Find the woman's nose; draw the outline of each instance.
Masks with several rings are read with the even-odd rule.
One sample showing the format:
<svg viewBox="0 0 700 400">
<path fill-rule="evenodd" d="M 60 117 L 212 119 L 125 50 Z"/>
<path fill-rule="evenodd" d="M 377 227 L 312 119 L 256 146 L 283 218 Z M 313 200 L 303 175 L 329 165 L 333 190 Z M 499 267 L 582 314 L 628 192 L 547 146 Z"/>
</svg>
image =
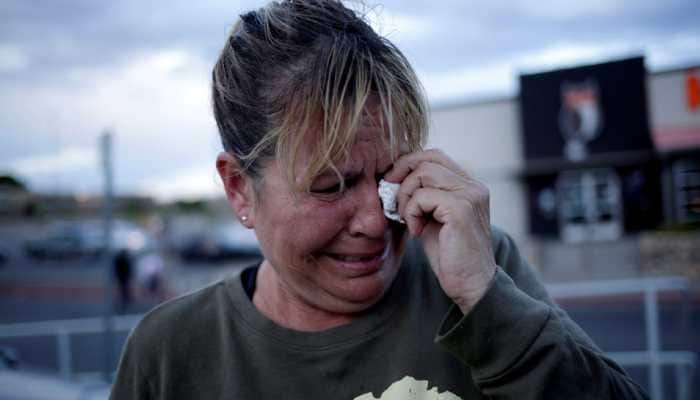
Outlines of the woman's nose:
<svg viewBox="0 0 700 400">
<path fill-rule="evenodd" d="M 350 221 L 349 230 L 352 236 L 365 236 L 371 238 L 383 238 L 388 227 L 388 221 L 384 215 L 383 210 L 377 189 L 377 183 L 373 181 L 361 184 L 356 187 L 356 195 L 354 213 Z"/>
</svg>

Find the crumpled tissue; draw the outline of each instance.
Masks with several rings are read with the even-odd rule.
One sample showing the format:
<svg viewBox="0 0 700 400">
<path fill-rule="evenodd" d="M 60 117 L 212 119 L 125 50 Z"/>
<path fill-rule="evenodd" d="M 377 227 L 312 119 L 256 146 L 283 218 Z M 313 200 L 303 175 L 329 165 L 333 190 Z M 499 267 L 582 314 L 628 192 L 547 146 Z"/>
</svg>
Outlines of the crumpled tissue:
<svg viewBox="0 0 700 400">
<path fill-rule="evenodd" d="M 400 185 L 399 183 L 394 183 L 388 182 L 383 179 L 381 179 L 378 186 L 378 193 L 381 200 L 385 216 L 390 219 L 404 224 L 405 222 L 398 213 L 397 204 L 397 195 Z"/>
</svg>

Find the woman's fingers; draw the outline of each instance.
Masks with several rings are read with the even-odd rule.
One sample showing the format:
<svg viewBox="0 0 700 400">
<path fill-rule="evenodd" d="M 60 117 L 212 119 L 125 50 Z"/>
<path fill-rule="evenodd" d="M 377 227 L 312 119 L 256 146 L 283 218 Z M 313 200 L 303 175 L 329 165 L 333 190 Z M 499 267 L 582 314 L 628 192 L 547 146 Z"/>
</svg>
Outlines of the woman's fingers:
<svg viewBox="0 0 700 400">
<path fill-rule="evenodd" d="M 410 232 L 414 235 L 420 236 L 426 224 L 433 220 L 438 223 L 443 224 L 451 223 L 460 226 L 466 224 L 479 223 L 484 229 L 488 229 L 490 225 L 489 206 L 489 191 L 484 185 L 476 181 L 465 181 L 466 186 L 457 190 L 446 190 L 440 187 L 416 186 L 419 179 L 409 176 L 409 183 L 413 189 L 408 193 L 400 194 L 399 205 L 400 215 L 405 219 Z"/>
<path fill-rule="evenodd" d="M 419 236 L 423 233 L 425 226 L 431 223 L 445 224 L 451 219 L 455 220 L 454 222 L 465 219 L 461 205 L 464 203 L 465 199 L 461 198 L 459 194 L 438 189 L 422 187 L 414 191 L 413 195 L 408 201 L 404 207 L 404 212 L 402 215 L 405 220 L 409 230 L 414 236 Z"/>
<path fill-rule="evenodd" d="M 405 221 L 410 232 L 415 236 L 420 236 L 426 224 L 428 224 L 432 218 L 432 214 L 439 204 L 440 195 L 438 190 L 423 188 L 419 188 L 413 192 L 413 195 L 405 205 L 403 213 L 401 214 Z"/>
<path fill-rule="evenodd" d="M 417 169 L 421 164 L 426 162 L 438 164 L 461 176 L 468 177 L 468 174 L 455 162 L 440 150 L 433 149 L 407 154 L 398 158 L 395 162 L 392 168 L 383 178 L 390 182 L 401 182 L 413 171 Z"/>
<path fill-rule="evenodd" d="M 416 190 L 422 187 L 437 189 L 448 191 L 455 191 L 464 189 L 465 179 L 442 165 L 430 162 L 422 162 L 416 169 L 403 179 L 397 197 L 399 214 L 404 216 L 404 208 Z"/>
</svg>

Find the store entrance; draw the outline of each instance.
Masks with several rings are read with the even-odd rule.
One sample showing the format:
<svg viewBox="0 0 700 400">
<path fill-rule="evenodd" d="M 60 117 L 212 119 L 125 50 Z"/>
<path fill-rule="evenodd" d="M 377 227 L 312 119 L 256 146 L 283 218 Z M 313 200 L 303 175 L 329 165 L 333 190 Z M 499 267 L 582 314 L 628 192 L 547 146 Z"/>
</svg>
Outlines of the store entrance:
<svg viewBox="0 0 700 400">
<path fill-rule="evenodd" d="M 560 235 L 561 239 L 566 242 L 573 243 L 588 241 L 602 241 L 618 239 L 622 234 L 623 229 L 621 191 L 619 176 L 612 168 L 597 169 L 574 171 L 564 171 L 558 176 L 556 184 L 557 198 L 557 207 Z"/>
</svg>

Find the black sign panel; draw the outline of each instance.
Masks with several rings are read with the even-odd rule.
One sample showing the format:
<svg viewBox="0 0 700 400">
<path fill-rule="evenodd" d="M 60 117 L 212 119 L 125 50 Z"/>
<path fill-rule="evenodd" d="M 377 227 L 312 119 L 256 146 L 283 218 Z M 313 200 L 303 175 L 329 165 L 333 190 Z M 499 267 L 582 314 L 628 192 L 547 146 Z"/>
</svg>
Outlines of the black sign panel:
<svg viewBox="0 0 700 400">
<path fill-rule="evenodd" d="M 520 102 L 525 154 L 528 164 L 547 162 L 558 164 L 584 163 L 600 159 L 600 154 L 614 166 L 616 154 L 653 150 L 648 123 L 647 100 L 645 85 L 646 73 L 642 57 L 588 66 L 520 76 Z"/>
</svg>

